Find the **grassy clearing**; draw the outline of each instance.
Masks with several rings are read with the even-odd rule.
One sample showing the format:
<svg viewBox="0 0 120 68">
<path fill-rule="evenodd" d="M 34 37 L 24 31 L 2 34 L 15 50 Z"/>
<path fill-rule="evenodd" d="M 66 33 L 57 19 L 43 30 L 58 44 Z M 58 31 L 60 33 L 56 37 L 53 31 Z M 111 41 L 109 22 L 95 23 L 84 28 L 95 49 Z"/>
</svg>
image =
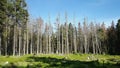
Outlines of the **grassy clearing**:
<svg viewBox="0 0 120 68">
<path fill-rule="evenodd" d="M 49 54 L 42 54 L 34 56 L 32 55 L 16 56 L 0 56 L 0 67 L 7 68 L 13 67 L 16 68 L 41 68 L 39 67 L 44 68 L 120 68 L 120 56 L 118 55 L 101 55 L 85 54 L 71 54 L 65 55 Z"/>
</svg>

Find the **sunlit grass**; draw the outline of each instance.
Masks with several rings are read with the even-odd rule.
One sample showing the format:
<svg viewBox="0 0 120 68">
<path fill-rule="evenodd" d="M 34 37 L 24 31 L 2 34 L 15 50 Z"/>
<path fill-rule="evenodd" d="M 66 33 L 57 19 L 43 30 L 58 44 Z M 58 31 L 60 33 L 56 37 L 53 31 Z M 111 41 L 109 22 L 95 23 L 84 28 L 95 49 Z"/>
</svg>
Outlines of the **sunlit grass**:
<svg viewBox="0 0 120 68">
<path fill-rule="evenodd" d="M 41 54 L 37 55 L 34 55 L 36 56 L 32 55 L 16 56 L 0 56 L 0 64 L 1 68 L 3 66 L 10 66 L 10 63 L 15 63 L 13 64 L 19 67 L 23 67 L 22 68 L 29 66 L 32 68 L 33 67 L 41 67 L 43 68 L 48 67 L 55 68 L 53 67 L 62 68 L 64 66 L 66 68 L 83 67 L 83 68 L 85 67 L 92 68 L 92 66 L 96 66 L 97 68 L 97 66 L 101 68 L 105 64 L 106 67 L 115 68 L 119 67 L 120 63 L 120 56 L 118 55 L 102 55 L 86 54 L 65 54 L 67 55 L 59 54 Z M 117 64 L 119 65 L 114 65 Z"/>
</svg>

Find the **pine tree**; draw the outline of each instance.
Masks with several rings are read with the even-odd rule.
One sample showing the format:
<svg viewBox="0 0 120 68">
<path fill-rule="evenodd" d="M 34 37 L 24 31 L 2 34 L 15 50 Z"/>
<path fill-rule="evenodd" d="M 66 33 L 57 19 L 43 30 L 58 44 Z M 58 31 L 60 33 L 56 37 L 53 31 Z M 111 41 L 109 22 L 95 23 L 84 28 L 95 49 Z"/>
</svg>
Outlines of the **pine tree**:
<svg viewBox="0 0 120 68">
<path fill-rule="evenodd" d="M 115 54 L 120 54 L 120 19 L 119 19 L 116 26 L 117 36 L 117 42 L 116 51 L 117 53 Z"/>
<path fill-rule="evenodd" d="M 117 39 L 116 40 L 117 36 L 116 38 L 116 32 L 114 22 L 112 20 L 111 26 L 107 29 L 108 41 L 109 53 L 110 54 L 115 54 L 116 41 Z M 114 40 L 113 41 L 113 39 L 114 39 Z"/>
</svg>

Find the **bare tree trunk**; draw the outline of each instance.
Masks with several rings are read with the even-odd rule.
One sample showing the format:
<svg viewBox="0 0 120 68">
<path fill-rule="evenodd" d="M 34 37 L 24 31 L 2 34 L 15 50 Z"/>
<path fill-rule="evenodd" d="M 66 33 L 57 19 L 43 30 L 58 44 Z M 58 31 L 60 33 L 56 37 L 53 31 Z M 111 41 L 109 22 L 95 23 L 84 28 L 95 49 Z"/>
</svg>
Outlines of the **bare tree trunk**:
<svg viewBox="0 0 120 68">
<path fill-rule="evenodd" d="M 37 55 L 39 52 L 39 24 L 38 22 L 37 33 Z"/>
<path fill-rule="evenodd" d="M 56 36 L 57 36 L 57 52 L 60 53 L 61 52 L 60 49 L 60 30 L 59 23 L 59 19 L 57 17 L 57 30 L 58 32 Z"/>
<path fill-rule="evenodd" d="M 14 32 L 13 43 L 13 56 L 15 56 L 15 50 L 16 42 L 15 44 L 16 36 L 16 29 L 15 31 L 16 26 L 14 24 Z"/>
<path fill-rule="evenodd" d="M 46 52 L 44 53 L 48 53 L 48 40 L 49 42 L 48 33 L 48 25 L 46 23 L 46 31 L 45 38 L 46 42 L 45 43 L 46 47 L 44 48 L 46 48 Z"/>
<path fill-rule="evenodd" d="M 67 13 L 65 13 L 66 26 L 66 53 L 69 54 L 69 48 L 68 35 L 68 27 L 67 22 L 68 24 L 67 17 Z"/>
<path fill-rule="evenodd" d="M 63 35 L 63 25 L 62 27 L 62 54 L 64 54 L 64 47 L 63 40 L 64 42 Z"/>
<path fill-rule="evenodd" d="M 26 38 L 25 34 L 26 36 L 25 32 L 24 30 L 24 34 L 23 38 L 24 36 L 23 45 L 23 55 L 27 54 L 25 53 L 26 49 L 25 51 L 26 47 Z"/>
<path fill-rule="evenodd" d="M 61 49 L 60 42 L 60 26 L 58 26 L 58 41 L 59 49 L 59 53 L 61 53 Z"/>
<path fill-rule="evenodd" d="M 52 34 L 51 37 L 51 53 L 54 54 L 54 50 L 53 45 L 54 45 L 53 40 L 53 36 Z M 51 33 L 53 34 L 53 32 Z"/>
<path fill-rule="evenodd" d="M 28 54 L 28 50 L 29 46 L 28 48 L 29 43 L 28 34 L 28 21 L 27 24 L 27 29 L 26 40 L 27 47 L 26 48 L 26 54 Z"/>
<path fill-rule="evenodd" d="M 32 33 L 33 29 L 32 24 L 31 26 L 31 31 L 30 29 L 31 33 L 31 39 L 30 50 L 30 54 L 34 53 L 32 52 L 33 50 L 33 31 Z"/>
<path fill-rule="evenodd" d="M 2 50 L 1 45 L 1 32 L 0 35 L 0 56 L 1 54 L 1 48 Z"/>
<path fill-rule="evenodd" d="M 16 47 L 15 45 L 15 54 L 18 54 L 18 49 L 17 51 L 18 45 L 18 37 L 17 39 L 18 35 L 17 33 L 18 27 L 17 25 L 16 27 L 16 34 L 15 39 L 16 37 L 15 43 Z"/>
<path fill-rule="evenodd" d="M 86 54 L 87 52 L 87 38 L 85 34 L 84 36 L 84 50 Z"/>
<path fill-rule="evenodd" d="M 51 38 L 49 34 L 49 54 L 51 54 Z"/>
<path fill-rule="evenodd" d="M 83 32 L 84 36 L 84 52 L 87 53 L 87 51 L 88 45 L 87 47 L 88 43 L 87 44 L 88 40 L 87 42 L 88 38 L 87 37 L 88 33 L 86 21 L 86 19 L 84 19 L 84 25 L 83 23 L 84 27 L 83 25 L 84 34 Z"/>
<path fill-rule="evenodd" d="M 94 40 L 92 40 L 93 50 L 93 54 L 95 54 L 95 45 Z"/>
<path fill-rule="evenodd" d="M 80 42 L 80 48 L 82 54 L 83 52 L 83 48 L 84 50 L 83 46 L 84 48 L 83 43 L 83 39 L 81 35 Z"/>
<path fill-rule="evenodd" d="M 98 54 L 98 41 L 97 34 L 95 34 L 95 38 L 96 46 L 96 54 Z"/>
<path fill-rule="evenodd" d="M 101 54 L 100 44 L 101 45 L 100 43 L 102 42 L 98 41 L 98 53 Z"/>
<path fill-rule="evenodd" d="M 19 57 L 21 54 L 21 27 L 19 27 Z"/>
<path fill-rule="evenodd" d="M 46 39 L 46 52 L 48 55 L 48 34 L 47 32 Z"/>
<path fill-rule="evenodd" d="M 67 38 L 66 42 L 67 50 L 67 54 L 69 54 L 69 47 L 68 36 L 68 28 L 66 26 L 67 31 L 66 29 L 66 40 Z"/>
<path fill-rule="evenodd" d="M 42 45 L 42 33 L 39 35 L 41 35 L 40 38 L 40 53 L 42 53 L 42 48 L 43 50 Z M 42 32 L 42 31 L 41 30 L 41 32 Z"/>
<path fill-rule="evenodd" d="M 58 53 L 60 53 L 60 49 L 59 38 L 59 27 L 58 25 L 58 29 L 57 40 L 57 49 Z"/>
<path fill-rule="evenodd" d="M 10 43 L 10 26 L 8 26 L 8 34 L 7 41 L 8 39 L 7 44 L 9 47 Z M 10 52 L 9 48 L 7 48 L 7 51 L 10 56 L 10 54 L 11 50 Z"/>
<path fill-rule="evenodd" d="M 5 28 L 6 32 L 5 43 L 5 55 L 7 55 L 7 44 L 8 38 L 7 40 L 8 35 L 7 30 L 7 24 L 6 26 L 6 30 Z"/>
<path fill-rule="evenodd" d="M 75 28 L 73 33 L 74 39 L 74 52 L 77 53 L 77 49 L 76 40 L 76 32 Z"/>
</svg>

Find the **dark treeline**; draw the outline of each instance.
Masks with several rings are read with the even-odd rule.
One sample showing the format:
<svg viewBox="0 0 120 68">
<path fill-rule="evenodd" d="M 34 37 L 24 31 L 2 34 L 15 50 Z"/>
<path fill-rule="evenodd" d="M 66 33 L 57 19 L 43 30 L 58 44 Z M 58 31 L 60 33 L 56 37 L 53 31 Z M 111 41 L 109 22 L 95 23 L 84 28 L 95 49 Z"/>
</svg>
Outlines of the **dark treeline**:
<svg viewBox="0 0 120 68">
<path fill-rule="evenodd" d="M 46 23 L 45 24 L 42 18 L 39 18 L 32 21 L 28 20 L 29 15 L 27 11 L 25 0 L 1 0 L 0 3 L 0 55 L 16 55 L 35 54 L 59 54 L 60 54 L 81 53 L 79 54 L 83 53 L 88 54 L 88 53 L 97 54 L 120 54 L 120 18 L 118 21 L 116 25 L 115 26 L 113 21 L 112 21 L 110 26 L 106 28 L 104 23 L 100 24 L 92 22 L 87 22 L 86 18 L 85 20 L 84 18 L 84 22 L 80 23 L 80 22 L 76 25 L 78 26 L 73 25 L 72 23 L 76 23 L 74 18 L 73 22 L 68 22 L 67 12 L 65 15 L 65 23 L 61 24 L 62 23 L 60 19 L 60 13 L 56 18 L 56 24 L 54 24 L 54 28 L 50 20 L 50 15 L 49 17 L 49 21 Z"/>
</svg>

